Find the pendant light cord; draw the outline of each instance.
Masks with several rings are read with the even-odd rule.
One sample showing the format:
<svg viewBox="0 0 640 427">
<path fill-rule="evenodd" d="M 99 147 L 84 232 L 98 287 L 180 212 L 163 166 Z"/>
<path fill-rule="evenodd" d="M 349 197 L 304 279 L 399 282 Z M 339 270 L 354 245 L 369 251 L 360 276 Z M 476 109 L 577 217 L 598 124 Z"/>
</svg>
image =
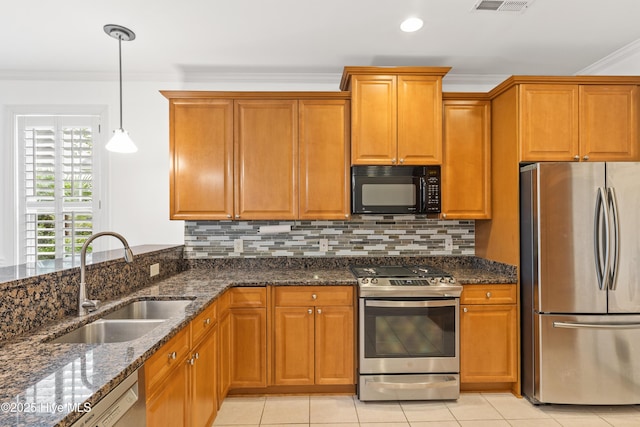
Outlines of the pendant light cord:
<svg viewBox="0 0 640 427">
<path fill-rule="evenodd" d="M 120 106 L 120 130 L 123 130 L 123 114 L 122 109 L 123 111 L 122 90 L 122 59 L 121 48 L 122 36 L 118 36 L 119 56 L 119 84 Z"/>
</svg>

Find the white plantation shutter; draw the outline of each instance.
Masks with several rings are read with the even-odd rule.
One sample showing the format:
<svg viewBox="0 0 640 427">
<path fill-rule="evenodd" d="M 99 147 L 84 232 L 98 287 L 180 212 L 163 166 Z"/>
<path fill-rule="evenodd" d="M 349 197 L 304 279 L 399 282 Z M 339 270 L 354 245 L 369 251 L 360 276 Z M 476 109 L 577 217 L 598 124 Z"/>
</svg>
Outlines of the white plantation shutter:
<svg viewBox="0 0 640 427">
<path fill-rule="evenodd" d="M 93 141 L 99 142 L 99 116 L 42 116 L 18 115 L 17 120 L 18 169 L 21 186 L 19 190 L 19 235 L 22 240 L 19 244 L 20 259 L 30 263 L 52 259 L 68 258 L 79 252 L 86 238 L 93 233 L 99 203 L 96 174 L 96 152 Z"/>
</svg>

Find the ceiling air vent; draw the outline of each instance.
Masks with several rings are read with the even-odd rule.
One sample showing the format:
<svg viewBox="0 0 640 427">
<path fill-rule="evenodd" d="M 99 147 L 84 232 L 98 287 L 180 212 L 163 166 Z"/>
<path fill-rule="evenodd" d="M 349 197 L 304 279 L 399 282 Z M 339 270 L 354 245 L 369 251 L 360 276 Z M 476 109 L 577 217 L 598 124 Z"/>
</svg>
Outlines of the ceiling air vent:
<svg viewBox="0 0 640 427">
<path fill-rule="evenodd" d="M 527 9 L 535 0 L 481 0 L 475 4 L 473 10 L 482 11 L 512 12 L 521 12 Z"/>
</svg>

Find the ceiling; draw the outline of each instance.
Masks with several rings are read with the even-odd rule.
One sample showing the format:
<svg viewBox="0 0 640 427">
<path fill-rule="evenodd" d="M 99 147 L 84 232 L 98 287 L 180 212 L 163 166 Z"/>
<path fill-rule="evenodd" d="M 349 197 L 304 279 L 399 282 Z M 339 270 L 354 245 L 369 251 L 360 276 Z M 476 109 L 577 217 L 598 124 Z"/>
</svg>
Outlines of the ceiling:
<svg viewBox="0 0 640 427">
<path fill-rule="evenodd" d="M 105 24 L 119 24 L 132 29 L 138 38 L 122 45 L 124 74 L 127 79 L 215 80 L 216 76 L 289 74 L 309 77 L 340 74 L 344 65 L 424 65 L 453 67 L 450 74 L 475 76 L 525 74 L 572 75 L 640 38 L 640 1 L 636 0 L 534 0 L 524 12 L 497 12 L 472 10 L 477 0 L 178 0 L 6 0 L 0 15 L 0 79 L 109 79 L 117 77 L 117 42 L 102 31 Z M 425 22 L 424 27 L 414 34 L 399 31 L 399 23 L 408 16 L 420 16 Z"/>
</svg>

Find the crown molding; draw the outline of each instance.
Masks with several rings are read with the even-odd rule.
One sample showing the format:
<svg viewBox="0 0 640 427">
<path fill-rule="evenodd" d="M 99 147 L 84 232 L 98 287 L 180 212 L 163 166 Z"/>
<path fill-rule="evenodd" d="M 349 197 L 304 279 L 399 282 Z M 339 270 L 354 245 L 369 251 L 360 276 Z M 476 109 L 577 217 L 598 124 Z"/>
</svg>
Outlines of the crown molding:
<svg viewBox="0 0 640 427">
<path fill-rule="evenodd" d="M 576 75 L 588 75 L 607 74 L 611 74 L 609 69 L 636 55 L 640 55 L 640 39 L 637 39 L 601 59 L 577 72 Z"/>
</svg>

